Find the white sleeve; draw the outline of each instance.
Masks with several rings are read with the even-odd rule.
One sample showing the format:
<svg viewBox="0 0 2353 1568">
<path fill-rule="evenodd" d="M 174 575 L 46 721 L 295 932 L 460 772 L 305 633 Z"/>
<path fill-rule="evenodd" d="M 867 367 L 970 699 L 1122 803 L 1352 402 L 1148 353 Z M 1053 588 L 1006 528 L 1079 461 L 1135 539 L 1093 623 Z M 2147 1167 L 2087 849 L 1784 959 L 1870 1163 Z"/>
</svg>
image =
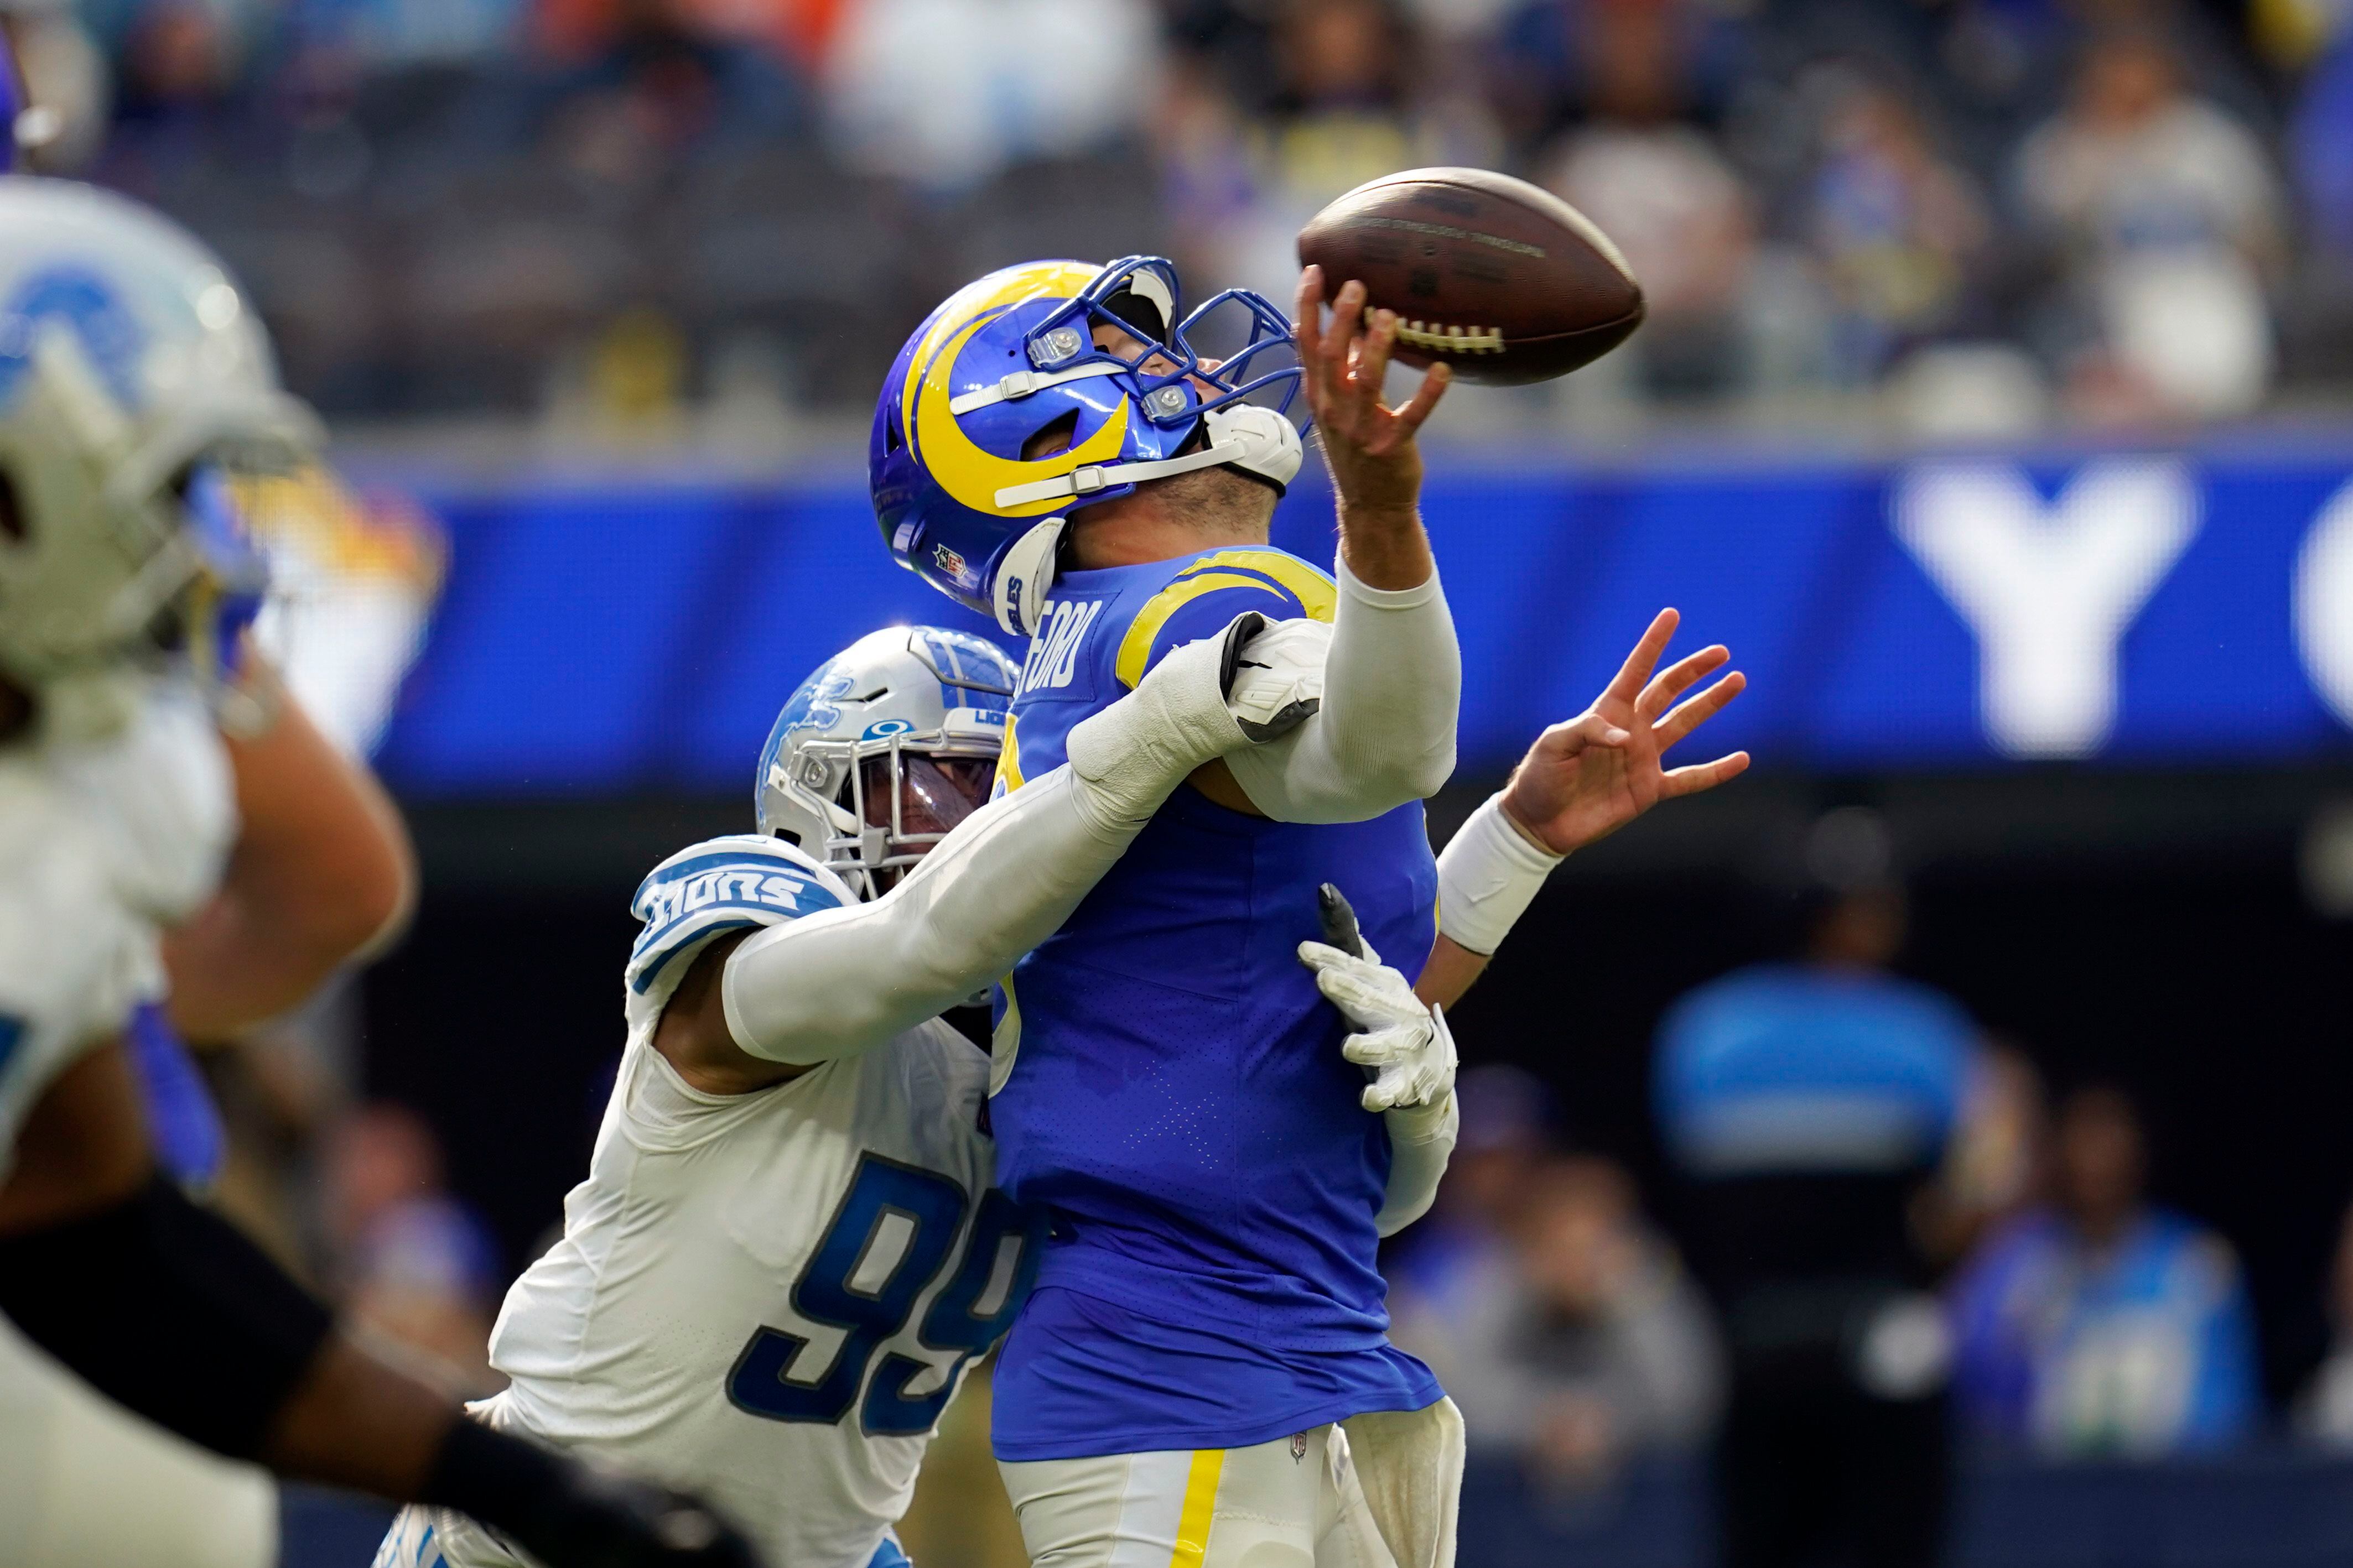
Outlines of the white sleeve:
<svg viewBox="0 0 2353 1568">
<path fill-rule="evenodd" d="M 1392 1147 L 1392 1161 L 1383 1206 L 1376 1219 L 1377 1233 L 1384 1237 L 1394 1235 L 1422 1216 L 1430 1207 L 1446 1170 L 1459 1132 L 1459 1110 L 1454 1092 L 1450 1089 L 1440 1102 L 1393 1109 L 1383 1113 Z"/>
<path fill-rule="evenodd" d="M 868 1050 L 1003 977 L 1021 956 L 1060 927 L 1141 830 L 1152 813 L 1200 763 L 1244 743 L 1241 731 L 1226 706 L 1219 672 L 1226 637 L 1187 644 L 1166 657 L 1135 690 L 1073 727 L 1066 746 L 1071 761 L 985 806 L 955 829 L 881 900 L 823 911 L 752 936 L 730 955 L 722 978 L 723 1005 L 732 1037 L 749 1055 L 793 1064 L 810 1064 Z"/>
<path fill-rule="evenodd" d="M 1453 772 L 1461 687 L 1461 659 L 1450 612 L 1437 572 L 1417 588 L 1390 591 L 1370 588 L 1357 580 L 1342 561 L 1335 565 L 1338 590 L 1324 676 L 1320 711 L 1283 739 L 1228 757 L 1228 764 L 1252 804 L 1271 819 L 1300 824 L 1364 821 L 1438 792 Z"/>
<path fill-rule="evenodd" d="M 771 1060 L 808 1065 L 864 1051 L 966 999 L 1008 973 L 1022 955 L 1058 929 L 1141 829 L 1141 822 L 1111 831 L 1091 820 L 1075 799 L 1076 781 L 1067 765 L 1028 783 L 967 819 L 882 899 L 824 911 L 754 935 L 729 957 L 721 989 L 730 1033 L 745 1052 Z"/>
</svg>

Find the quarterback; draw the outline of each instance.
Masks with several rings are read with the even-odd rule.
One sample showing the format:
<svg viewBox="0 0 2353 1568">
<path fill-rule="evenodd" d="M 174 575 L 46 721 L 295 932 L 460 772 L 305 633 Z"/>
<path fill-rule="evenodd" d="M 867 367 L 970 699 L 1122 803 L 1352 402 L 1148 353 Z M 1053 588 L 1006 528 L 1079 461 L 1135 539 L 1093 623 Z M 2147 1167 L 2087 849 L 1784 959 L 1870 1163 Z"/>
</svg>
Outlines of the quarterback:
<svg viewBox="0 0 2353 1568">
<path fill-rule="evenodd" d="M 699 1504 L 613 1479 L 464 1421 L 455 1405 L 375 1358 L 242 1236 L 158 1174 L 125 1037 L 138 1009 L 171 1000 L 182 1023 L 231 1028 L 291 1004 L 396 914 L 400 893 L 372 900 L 355 862 L 322 854 L 372 837 L 321 818 L 355 797 L 314 763 L 328 752 L 297 713 L 268 710 L 268 679 L 230 682 L 261 576 L 226 498 L 230 469 L 302 457 L 317 438 L 311 417 L 276 387 L 266 341 L 217 261 L 169 223 L 127 201 L 66 182 L 0 175 L 0 1555 L 32 1567 L 266 1568 L 277 1559 L 273 1495 L 259 1471 L 219 1465 L 189 1447 L 397 1500 L 427 1499 L 495 1521 L 554 1567 L 751 1564 L 749 1547 Z"/>
<path fill-rule="evenodd" d="M 1174 652 L 1129 692 L 1071 730 L 1067 759 L 1013 796 L 988 802 L 1017 671 L 992 643 L 940 628 L 894 627 L 866 637 L 818 668 L 782 709 L 757 769 L 756 833 L 697 843 L 654 868 L 633 903 L 643 927 L 624 974 L 628 1039 L 586 1180 L 567 1198 L 564 1237 L 512 1288 L 493 1332 L 491 1361 L 511 1385 L 477 1410 L 493 1427 L 613 1458 L 707 1490 L 783 1566 L 865 1568 L 904 1562 L 889 1529 L 904 1510 L 928 1439 L 971 1358 L 996 1343 L 1029 1290 L 1044 1240 L 1042 1224 L 995 1189 L 985 1055 L 944 1019 L 1058 926 L 1188 773 L 1306 720 L 1299 677 L 1268 659 L 1247 616 Z M 385 1541 L 378 1568 L 504 1568 L 515 1560 L 492 1533 L 436 1510 L 409 1509 Z M 1389 1203 L 1414 1213 L 1429 1205 L 1450 1141 L 1426 1137 L 1420 1161 L 1398 1161 Z M 1387 1043 L 1437 1026 L 1410 996 L 1367 1040 Z"/>
<path fill-rule="evenodd" d="M 998 1363 L 994 1444 L 1033 1560 L 1056 1566 L 1288 1564 L 1332 1559 L 1330 1522 L 1359 1477 L 1384 1549 L 1406 1568 L 1451 1563 L 1461 1421 L 1425 1366 L 1389 1345 L 1375 1248 L 1395 1220 L 1385 1189 L 1392 1162 L 1408 1154 L 1392 1124 L 1345 1114 L 1347 1098 L 1445 1126 L 1452 1117 L 1451 1051 L 1439 1029 L 1377 1061 L 1360 1046 L 1344 1057 L 1326 999 L 1358 994 L 1342 955 L 1311 948 L 1314 982 L 1291 963 L 1321 881 L 1345 885 L 1370 941 L 1416 973 L 1437 949 L 1440 1003 L 1460 994 L 1572 834 L 1546 837 L 1545 812 L 1484 807 L 1443 870 L 1431 855 L 1420 805 L 1451 773 L 1460 668 L 1451 622 L 1417 508 L 1422 470 L 1414 436 L 1448 384 L 1440 365 L 1400 408 L 1379 398 L 1397 321 L 1344 286 L 1325 322 L 1321 276 L 1303 278 L 1296 328 L 1269 301 L 1230 289 L 1187 316 L 1169 262 L 1136 257 L 1103 268 L 1053 261 L 1006 268 L 956 292 L 913 334 L 884 384 L 869 461 L 879 524 L 892 553 L 943 591 L 1030 638 L 998 781 L 1014 797 L 1063 759 L 1066 738 L 1187 641 L 1247 609 L 1280 623 L 1273 654 L 1321 669 L 1317 721 L 1196 773 L 1061 930 L 1022 960 L 1000 986 L 990 1107 L 1006 1193 L 1050 1215 L 1052 1239 Z M 1741 759 L 1665 775 L 1656 753 L 1739 689 L 1731 677 L 1668 716 L 1662 708 L 1728 657 L 1713 648 L 1649 679 L 1673 621 L 1662 616 L 1598 710 L 1544 740 L 1523 768 L 1522 808 L 1546 778 L 1639 780 L 1652 800 L 1731 776 Z M 1339 552 L 1332 574 L 1267 543 L 1274 504 L 1303 458 L 1289 406 L 1303 390 L 1338 499 Z M 1247 317 L 1221 360 L 1196 345 L 1213 318 Z M 1381 1069 L 1366 1086 L 1347 1061 Z"/>
</svg>

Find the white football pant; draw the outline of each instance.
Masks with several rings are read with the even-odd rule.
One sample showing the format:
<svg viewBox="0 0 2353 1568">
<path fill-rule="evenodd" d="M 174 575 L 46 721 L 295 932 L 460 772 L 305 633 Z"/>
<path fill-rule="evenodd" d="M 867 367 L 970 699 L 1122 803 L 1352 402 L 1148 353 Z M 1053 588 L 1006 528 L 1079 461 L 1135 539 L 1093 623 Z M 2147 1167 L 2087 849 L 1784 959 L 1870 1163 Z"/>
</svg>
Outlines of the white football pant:
<svg viewBox="0 0 2353 1568">
<path fill-rule="evenodd" d="M 1244 1448 L 1166 1451 L 998 1465 L 1034 1568 L 1452 1568 L 1462 1450 L 1461 1415 L 1444 1399 L 1424 1411 L 1360 1418 Z M 1372 1468 L 1362 1472 L 1355 1450 L 1362 1447 Z"/>
</svg>

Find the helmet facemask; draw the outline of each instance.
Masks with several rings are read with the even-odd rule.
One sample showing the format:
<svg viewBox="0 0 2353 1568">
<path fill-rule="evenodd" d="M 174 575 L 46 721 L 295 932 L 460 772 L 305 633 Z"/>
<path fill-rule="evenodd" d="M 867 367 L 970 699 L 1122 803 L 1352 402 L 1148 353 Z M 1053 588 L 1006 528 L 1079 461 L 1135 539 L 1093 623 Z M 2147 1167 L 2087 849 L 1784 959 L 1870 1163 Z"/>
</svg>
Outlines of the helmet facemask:
<svg viewBox="0 0 2353 1568">
<path fill-rule="evenodd" d="M 876 898 L 989 798 L 1007 737 L 1007 708 L 1019 674 L 1002 649 L 966 632 L 919 626 L 885 628 L 856 642 L 813 672 L 780 710 L 755 777 L 755 818 L 761 834 L 784 837 L 840 876 L 860 898 Z"/>
<path fill-rule="evenodd" d="M 964 738 L 944 731 L 896 733 L 871 740 L 807 740 L 796 746 L 782 789 L 830 828 L 820 843 L 799 846 L 843 878 L 862 900 L 878 897 L 894 885 L 956 826 L 987 803 L 994 785 L 1002 731 Z M 838 779 L 829 796 L 817 793 Z"/>
</svg>

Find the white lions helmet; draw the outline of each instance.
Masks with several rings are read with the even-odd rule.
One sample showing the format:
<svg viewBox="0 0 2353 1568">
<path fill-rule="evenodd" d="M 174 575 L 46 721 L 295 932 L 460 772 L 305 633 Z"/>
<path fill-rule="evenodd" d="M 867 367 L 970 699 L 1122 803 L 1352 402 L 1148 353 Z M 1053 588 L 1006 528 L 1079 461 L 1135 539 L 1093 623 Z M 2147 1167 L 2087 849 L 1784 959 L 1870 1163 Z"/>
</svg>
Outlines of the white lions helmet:
<svg viewBox="0 0 2353 1568">
<path fill-rule="evenodd" d="M 899 626 L 871 633 L 818 668 L 781 710 L 761 755 L 754 789 L 760 833 L 786 838 L 839 874 L 864 899 L 877 896 L 990 796 L 1018 670 L 997 645 L 970 634 L 928 626 Z"/>
<path fill-rule="evenodd" d="M 322 435 L 310 411 L 280 389 L 268 340 L 248 302 L 215 256 L 174 224 L 133 202 L 78 183 L 21 175 L 0 176 L 0 674 L 55 698 L 184 648 L 214 674 L 235 655 L 226 642 L 259 605 L 260 561 L 242 536 L 223 474 L 243 467 L 282 468 L 314 452 Z"/>
</svg>

